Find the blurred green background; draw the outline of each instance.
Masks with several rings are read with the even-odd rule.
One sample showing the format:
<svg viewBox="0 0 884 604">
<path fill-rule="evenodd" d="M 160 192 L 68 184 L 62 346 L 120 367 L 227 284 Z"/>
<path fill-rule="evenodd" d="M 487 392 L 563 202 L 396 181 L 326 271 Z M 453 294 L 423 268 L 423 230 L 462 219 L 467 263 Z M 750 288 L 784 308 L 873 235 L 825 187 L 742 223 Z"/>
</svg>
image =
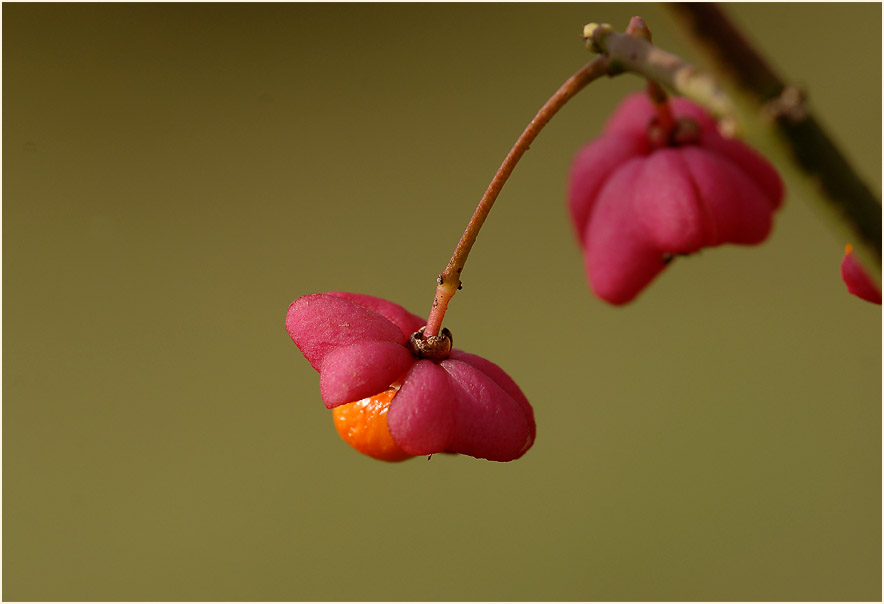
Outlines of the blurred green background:
<svg viewBox="0 0 884 604">
<path fill-rule="evenodd" d="M 758 248 L 724 247 L 676 262 L 632 306 L 614 309 L 590 296 L 563 203 L 572 153 L 593 136 L 623 95 L 643 85 L 633 75 L 597 82 L 555 117 L 519 165 L 480 236 L 446 320 L 460 347 L 493 360 L 513 375 L 535 407 L 537 444 L 521 461 L 501 464 L 448 455 L 389 465 L 358 455 L 339 439 L 319 398 L 318 379 L 283 329 L 287 305 L 301 294 L 341 289 L 386 297 L 421 315 L 430 309 L 435 283 L 481 194 L 509 147 L 546 98 L 589 58 L 578 36 L 586 22 L 607 21 L 622 29 L 632 14 L 644 15 L 659 45 L 695 60 L 682 30 L 663 6 L 627 4 L 412 5 L 8 4 L 3 6 L 3 599 L 22 600 L 881 600 L 881 308 L 848 296 L 838 274 L 844 240 L 819 210 L 812 187 L 775 154 L 791 192 L 770 240 Z M 881 5 L 732 4 L 727 8 L 784 75 L 806 87 L 816 113 L 877 193 L 881 190 Z"/>
</svg>

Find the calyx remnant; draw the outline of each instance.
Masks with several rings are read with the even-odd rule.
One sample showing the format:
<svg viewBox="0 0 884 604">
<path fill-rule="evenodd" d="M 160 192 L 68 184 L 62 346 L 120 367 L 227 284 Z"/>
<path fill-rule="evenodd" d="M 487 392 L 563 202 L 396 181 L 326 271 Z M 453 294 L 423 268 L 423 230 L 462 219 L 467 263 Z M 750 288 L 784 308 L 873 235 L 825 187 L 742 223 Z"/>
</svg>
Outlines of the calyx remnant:
<svg viewBox="0 0 884 604">
<path fill-rule="evenodd" d="M 699 124 L 691 118 L 682 116 L 678 118 L 671 130 L 664 129 L 660 124 L 658 118 L 654 117 L 649 123 L 647 129 L 647 137 L 651 144 L 652 148 L 656 149 L 664 147 L 677 147 L 687 145 L 698 144 L 700 139 L 701 131 Z"/>
<path fill-rule="evenodd" d="M 443 328 L 439 335 L 424 338 L 423 334 L 426 327 L 422 327 L 417 331 L 412 334 L 408 342 L 407 346 L 415 357 L 436 361 L 440 361 L 448 358 L 452 345 L 453 339 L 451 333 L 447 328 Z"/>
</svg>

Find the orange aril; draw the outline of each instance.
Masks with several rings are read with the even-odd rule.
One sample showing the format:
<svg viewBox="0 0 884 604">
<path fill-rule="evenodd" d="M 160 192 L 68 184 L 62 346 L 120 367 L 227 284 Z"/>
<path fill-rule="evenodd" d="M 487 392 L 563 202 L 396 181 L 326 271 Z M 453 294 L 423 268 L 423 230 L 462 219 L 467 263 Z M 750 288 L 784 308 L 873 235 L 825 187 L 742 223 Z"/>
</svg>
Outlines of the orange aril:
<svg viewBox="0 0 884 604">
<path fill-rule="evenodd" d="M 397 445 L 390 434 L 387 423 L 387 414 L 390 404 L 399 388 L 392 387 L 380 393 L 354 402 L 334 407 L 333 412 L 334 424 L 341 438 L 361 453 L 380 460 L 389 461 L 401 461 L 412 457 Z"/>
</svg>

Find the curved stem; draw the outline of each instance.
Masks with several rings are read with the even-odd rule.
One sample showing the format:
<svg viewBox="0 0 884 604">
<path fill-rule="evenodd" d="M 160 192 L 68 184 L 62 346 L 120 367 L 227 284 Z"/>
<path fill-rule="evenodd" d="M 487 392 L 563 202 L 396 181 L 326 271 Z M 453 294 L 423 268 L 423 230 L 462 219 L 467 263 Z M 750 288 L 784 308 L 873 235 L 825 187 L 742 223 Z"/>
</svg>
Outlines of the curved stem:
<svg viewBox="0 0 884 604">
<path fill-rule="evenodd" d="M 470 251 L 485 220 L 506 181 L 522 156 L 540 132 L 550 120 L 575 94 L 592 81 L 608 73 L 608 61 L 606 57 L 598 57 L 570 77 L 542 107 L 523 132 L 504 160 L 485 192 L 476 209 L 445 270 L 439 275 L 434 300 L 424 333 L 424 339 L 438 335 L 450 300 L 461 286 L 460 276 Z"/>
</svg>

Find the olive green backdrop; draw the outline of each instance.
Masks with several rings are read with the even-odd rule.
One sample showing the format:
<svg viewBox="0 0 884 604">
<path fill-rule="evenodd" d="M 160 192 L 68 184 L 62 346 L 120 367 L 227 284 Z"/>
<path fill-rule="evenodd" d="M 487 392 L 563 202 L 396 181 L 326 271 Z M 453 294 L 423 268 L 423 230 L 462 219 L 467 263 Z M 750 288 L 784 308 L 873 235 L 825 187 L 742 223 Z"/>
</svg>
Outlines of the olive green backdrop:
<svg viewBox="0 0 884 604">
<path fill-rule="evenodd" d="M 587 21 L 607 21 L 622 29 L 632 14 L 644 15 L 660 45 L 696 60 L 672 15 L 660 6 L 624 4 L 510 5 L 97 5 L 5 5 L 3 9 L 3 596 L 5 600 L 852 600 L 881 599 L 881 308 L 848 296 L 838 274 L 845 237 L 828 223 L 808 186 L 775 154 L 791 192 L 770 240 L 758 248 L 721 247 L 675 263 L 632 306 L 614 309 L 591 297 L 563 205 L 570 157 L 597 132 L 622 95 L 643 85 L 633 75 L 596 82 L 561 112 L 524 157 L 482 231 L 446 321 L 460 346 L 505 367 L 533 403 L 539 428 L 535 447 L 523 458 L 507 465 L 448 455 L 387 465 L 356 454 L 339 439 L 319 398 L 318 378 L 283 330 L 287 305 L 302 294 L 340 289 L 387 297 L 422 315 L 430 309 L 435 283 L 481 194 L 509 147 L 548 96 L 589 58 L 578 36 Z M 763 5 L 728 7 L 780 70 L 809 90 L 812 106 L 877 193 L 881 187 L 881 5 Z"/>
</svg>

